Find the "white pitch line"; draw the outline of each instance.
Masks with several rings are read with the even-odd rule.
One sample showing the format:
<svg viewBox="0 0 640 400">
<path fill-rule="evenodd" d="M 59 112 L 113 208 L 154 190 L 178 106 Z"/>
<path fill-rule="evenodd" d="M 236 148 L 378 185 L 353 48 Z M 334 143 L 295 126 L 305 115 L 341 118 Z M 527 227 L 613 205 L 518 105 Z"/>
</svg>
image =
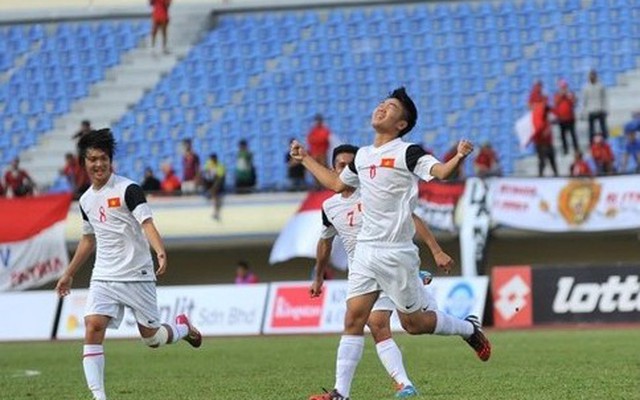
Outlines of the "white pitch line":
<svg viewBox="0 0 640 400">
<path fill-rule="evenodd" d="M 11 375 L 11 378 L 23 378 L 34 377 L 42 374 L 41 373 L 41 372 L 37 370 L 21 370 Z"/>
</svg>

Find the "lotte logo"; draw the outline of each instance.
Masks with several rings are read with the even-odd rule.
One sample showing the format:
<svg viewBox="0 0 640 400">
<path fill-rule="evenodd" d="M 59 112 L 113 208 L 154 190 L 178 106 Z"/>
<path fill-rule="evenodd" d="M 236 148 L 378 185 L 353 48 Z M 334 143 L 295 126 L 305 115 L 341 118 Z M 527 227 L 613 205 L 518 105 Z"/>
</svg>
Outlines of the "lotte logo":
<svg viewBox="0 0 640 400">
<path fill-rule="evenodd" d="M 496 327 L 519 327 L 531 325 L 532 319 L 531 267 L 504 267 L 502 268 L 495 268 L 493 272 L 492 289 L 494 299 L 494 319 Z"/>
<path fill-rule="evenodd" d="M 276 291 L 271 322 L 271 326 L 275 328 L 289 328 L 294 327 L 315 328 L 320 326 L 324 301 L 324 291 L 319 298 L 311 298 L 309 294 L 309 290 L 307 286 L 297 286 L 295 287 L 278 287 Z"/>
</svg>

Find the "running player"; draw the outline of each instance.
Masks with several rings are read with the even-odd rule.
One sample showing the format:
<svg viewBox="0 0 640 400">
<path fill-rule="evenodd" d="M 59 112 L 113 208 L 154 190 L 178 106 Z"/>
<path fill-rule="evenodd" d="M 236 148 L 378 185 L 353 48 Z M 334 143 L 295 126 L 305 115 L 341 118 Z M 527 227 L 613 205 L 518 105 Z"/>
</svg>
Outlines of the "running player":
<svg viewBox="0 0 640 400">
<path fill-rule="evenodd" d="M 328 266 L 334 237 L 339 235 L 351 261 L 356 244 L 356 237 L 362 225 L 361 204 L 358 189 L 349 188 L 340 194 L 336 194 L 323 202 L 322 209 L 323 230 L 317 248 L 317 262 L 316 275 L 310 289 L 312 298 L 320 295 L 322 291 L 324 272 Z M 394 382 L 397 390 L 395 396 L 399 398 L 415 397 L 418 393 L 408 376 L 404 367 L 401 352 L 391 335 L 390 318 L 395 307 L 390 299 L 382 293 L 374 305 L 367 324 L 370 328 L 379 358 Z M 440 247 L 432 233 L 419 217 L 413 216 L 418 234 L 430 248 L 437 265 L 448 273 L 453 265 L 453 260 Z M 352 162 L 357 151 L 357 147 L 349 145 L 340 145 L 333 150 L 332 165 L 334 170 L 338 175 Z M 424 288 L 424 297 L 423 310 L 437 310 L 436 300 L 426 286 L 431 280 L 431 275 L 421 270 L 420 278 Z"/>
<path fill-rule="evenodd" d="M 363 221 L 349 273 L 345 329 L 338 348 L 335 387 L 330 393 L 310 397 L 319 400 L 347 400 L 355 370 L 361 358 L 364 344 L 364 328 L 371 310 L 381 291 L 385 292 L 395 305 L 403 328 L 411 334 L 459 335 L 474 349 L 481 360 L 486 361 L 490 358 L 491 347 L 476 317 L 470 316 L 462 320 L 439 311 L 422 311 L 422 287 L 416 279 L 420 263 L 417 248 L 412 241 L 415 229 L 411 216 L 417 201 L 417 180 L 444 179 L 451 175 L 473 150 L 472 143 L 462 139 L 457 147 L 458 153 L 446 163 L 441 163 L 417 145 L 402 141 L 402 137 L 414 127 L 417 119 L 417 109 L 404 88 L 398 88 L 374 109 L 371 120 L 375 133 L 373 144 L 359 149 L 353 162 L 339 175 L 314 161 L 297 141 L 291 144 L 290 154 L 298 160 L 326 187 L 340 194 L 349 187 L 359 187 L 363 206 Z"/>
<path fill-rule="evenodd" d="M 104 357 L 103 343 L 107 327 L 117 329 L 122 320 L 125 306 L 133 310 L 142 340 L 148 346 L 154 348 L 184 339 L 193 347 L 200 347 L 202 340 L 200 332 L 191 325 L 186 315 L 178 315 L 174 323 L 161 323 L 156 297 L 156 275 L 162 275 L 167 270 L 167 258 L 162 240 L 153 222 L 151 211 L 140 186 L 128 179 L 112 173 L 112 161 L 116 143 L 109 128 L 85 134 L 79 141 L 80 162 L 90 178 L 91 186 L 80 198 L 79 203 L 83 221 L 83 235 L 68 267 L 57 283 L 56 290 L 60 298 L 70 294 L 73 277 L 95 249 L 96 255 L 85 312 L 85 336 L 83 356 L 84 373 L 88 386 L 96 400 L 106 400 L 104 381 Z M 158 268 L 155 273 L 149 247 L 149 242 L 156 253 Z"/>
</svg>

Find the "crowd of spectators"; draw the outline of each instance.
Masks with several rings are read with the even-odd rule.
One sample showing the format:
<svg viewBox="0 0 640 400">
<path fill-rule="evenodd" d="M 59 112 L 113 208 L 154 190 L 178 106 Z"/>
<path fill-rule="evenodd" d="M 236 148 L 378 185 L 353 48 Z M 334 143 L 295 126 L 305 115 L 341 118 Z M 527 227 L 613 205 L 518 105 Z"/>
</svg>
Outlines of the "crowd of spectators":
<svg viewBox="0 0 640 400">
<path fill-rule="evenodd" d="M 562 154 L 567 155 L 573 150 L 573 159 L 567 175 L 578 177 L 598 176 L 632 172 L 640 173 L 640 111 L 634 112 L 631 119 L 624 127 L 625 144 L 621 159 L 617 161 L 609 140 L 609 129 L 607 125 L 607 89 L 599 82 L 597 72 L 592 70 L 578 98 L 565 80 L 559 80 L 551 103 L 541 81 L 535 82 L 529 95 L 528 106 L 531 112 L 533 131 L 531 140 L 538 158 L 538 176 L 544 176 L 548 164 L 554 177 L 559 175 L 553 131 L 556 125 L 562 144 Z M 160 166 L 161 177 L 155 176 L 152 166 L 146 167 L 140 184 L 145 191 L 157 195 L 202 194 L 211 199 L 213 204 L 213 217 L 219 220 L 223 194 L 229 189 L 239 194 L 255 192 L 258 177 L 253 155 L 246 140 L 239 140 L 235 168 L 235 180 L 232 187 L 228 187 L 227 168 L 220 160 L 216 153 L 210 153 L 202 166 L 199 155 L 194 151 L 191 139 L 184 139 L 183 143 L 182 166 L 182 177 L 177 175 L 174 167 L 167 161 Z M 67 153 L 58 175 L 48 192 L 71 192 L 77 200 L 90 184 L 86 171 L 81 167 L 77 153 Z M 34 194 L 37 190 L 36 184 L 27 171 L 21 168 L 19 158 L 15 158 L 0 178 L 0 197 L 19 197 Z M 328 165 L 333 136 L 322 115 L 317 113 L 306 137 L 309 153 L 321 164 Z M 481 144 L 472 162 L 473 173 L 480 178 L 501 176 L 502 172 L 499 157 L 489 141 Z M 286 165 L 288 182 L 286 189 L 292 191 L 302 191 L 321 188 L 317 180 L 310 184 L 304 167 L 290 157 L 287 150 L 284 160 Z M 587 120 L 589 145 L 586 149 L 580 146 L 581 140 L 575 124 L 578 119 Z M 93 129 L 89 120 L 83 120 L 78 131 L 71 136 L 74 141 Z M 465 169 L 461 166 L 454 174 L 452 181 L 465 179 Z M 455 145 L 442 155 L 442 160 L 446 161 L 456 155 Z M 631 161 L 634 168 L 629 168 Z"/>
</svg>

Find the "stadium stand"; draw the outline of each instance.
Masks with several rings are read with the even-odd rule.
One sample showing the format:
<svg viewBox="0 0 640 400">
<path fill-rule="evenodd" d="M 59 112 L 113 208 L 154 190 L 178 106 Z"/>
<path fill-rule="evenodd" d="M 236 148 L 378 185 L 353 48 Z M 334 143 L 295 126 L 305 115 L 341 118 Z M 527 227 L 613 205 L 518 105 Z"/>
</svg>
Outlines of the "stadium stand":
<svg viewBox="0 0 640 400">
<path fill-rule="evenodd" d="M 323 113 L 329 126 L 343 141 L 361 145 L 370 141 L 369 115 L 375 103 L 392 88 L 403 83 L 416 99 L 421 114 L 410 140 L 421 142 L 441 158 L 453 141 L 465 136 L 478 143 L 490 140 L 500 157 L 505 174 L 513 173 L 516 160 L 523 155 L 513 134 L 513 124 L 526 110 L 526 96 L 533 81 L 540 78 L 547 88 L 554 88 L 558 78 L 565 78 L 573 89 L 579 91 L 589 69 L 596 67 L 605 86 L 615 86 L 618 75 L 636 68 L 640 45 L 640 26 L 634 22 L 640 14 L 640 4 L 629 0 L 461 2 L 227 14 L 221 15 L 215 28 L 209 32 L 167 76 L 112 126 L 124 149 L 116 159 L 119 170 L 132 177 L 141 177 L 147 164 L 157 173 L 162 162 L 169 160 L 181 175 L 180 140 L 193 137 L 194 149 L 202 158 L 215 151 L 228 168 L 228 185 L 233 179 L 238 140 L 245 137 L 254 151 L 258 174 L 258 189 L 281 189 L 287 180 L 284 154 L 291 136 L 303 137 L 316 112 Z M 5 104 L 2 111 L 9 116 L 11 133 L 28 129 L 43 132 L 57 112 L 68 110 L 68 102 L 87 93 L 87 85 L 100 77 L 102 63 L 68 71 L 73 78 L 57 88 L 34 90 L 43 101 L 31 99 L 23 110 L 6 84 L 1 90 L 13 100 Z M 107 63 L 116 62 L 121 43 L 110 43 L 99 55 Z M 69 42 L 62 24 L 49 41 Z M 624 139 L 615 137 L 612 145 L 619 154 Z M 0 143 L 4 161 L 9 159 L 6 144 Z M 80 60 L 81 53 L 70 52 L 69 59 Z M 22 141 L 19 146 L 29 146 L 36 138 Z M 44 117 L 36 111 L 46 109 L 53 112 Z M 67 72 L 52 68 L 57 77 Z M 26 66 L 19 74 L 28 77 Z M 38 114 L 40 119 L 23 117 Z"/>
<path fill-rule="evenodd" d="M 0 165 L 5 165 L 23 150 L 35 144 L 40 136 L 52 128 L 54 119 L 69 112 L 74 101 L 88 96 L 90 86 L 104 78 L 107 69 L 119 63 L 123 53 L 136 47 L 140 39 L 148 33 L 149 27 L 147 22 L 142 23 L 126 21 L 105 21 L 97 23 L 63 23 L 49 29 L 41 25 L 11 26 L 0 31 L 0 35 L 4 35 L 0 41 L 1 45 L 13 50 L 1 57 L 2 69 L 8 78 L 0 87 L 0 117 L 2 121 L 0 140 Z M 19 66 L 17 61 L 21 55 L 24 59 Z"/>
<path fill-rule="evenodd" d="M 503 160 L 506 174 L 512 172 L 515 159 L 521 155 L 512 131 L 514 122 L 525 110 L 525 99 L 532 82 L 539 78 L 551 88 L 561 76 L 579 89 L 590 67 L 597 67 L 606 86 L 615 85 L 617 74 L 635 68 L 639 30 L 631 21 L 639 7 L 628 2 L 597 1 L 586 7 L 578 0 L 534 2 L 466 3 L 297 11 L 222 16 L 216 29 L 211 31 L 163 81 L 114 126 L 119 138 L 128 144 L 127 153 L 120 155 L 119 164 L 133 176 L 140 176 L 145 165 L 134 156 L 140 150 L 156 170 L 162 160 L 170 159 L 180 173 L 178 144 L 183 137 L 193 137 L 195 150 L 203 155 L 216 151 L 233 174 L 237 140 L 245 137 L 256 151 L 259 187 L 265 189 L 282 187 L 286 172 L 282 158 L 290 136 L 302 136 L 316 111 L 324 113 L 333 131 L 343 140 L 362 145 L 369 140 L 368 118 L 375 101 L 396 85 L 405 84 L 416 97 L 421 114 L 412 140 L 423 142 L 440 157 L 455 139 L 464 136 L 478 142 L 491 141 Z"/>
</svg>

